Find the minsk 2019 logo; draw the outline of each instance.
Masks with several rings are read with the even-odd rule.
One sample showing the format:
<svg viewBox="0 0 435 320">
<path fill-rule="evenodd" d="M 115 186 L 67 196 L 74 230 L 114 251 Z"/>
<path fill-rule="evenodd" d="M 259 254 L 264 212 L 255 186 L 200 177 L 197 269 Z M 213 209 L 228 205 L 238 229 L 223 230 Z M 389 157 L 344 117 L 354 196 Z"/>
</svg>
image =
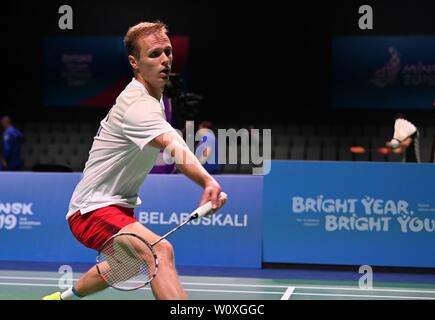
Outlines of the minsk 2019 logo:
<svg viewBox="0 0 435 320">
<path fill-rule="evenodd" d="M 390 59 L 382 68 L 375 71 L 374 76 L 370 81 L 377 86 L 383 88 L 394 84 L 396 80 L 401 69 L 401 65 L 400 56 L 395 48 L 389 46 Z"/>
<path fill-rule="evenodd" d="M 407 87 L 428 86 L 435 86 L 435 63 L 424 63 L 418 59 L 416 63 L 403 63 L 397 49 L 393 47 L 389 47 L 388 50 L 390 54 L 389 60 L 385 63 L 383 67 L 375 71 L 373 76 L 369 81 L 379 88 L 385 88 L 397 84 Z M 407 61 L 413 58 L 408 56 L 407 56 Z"/>
<path fill-rule="evenodd" d="M 12 230 L 16 229 L 25 230 L 31 230 L 42 225 L 40 220 L 35 220 L 33 209 L 33 203 L 9 202 L 0 202 L 0 230 Z"/>
</svg>

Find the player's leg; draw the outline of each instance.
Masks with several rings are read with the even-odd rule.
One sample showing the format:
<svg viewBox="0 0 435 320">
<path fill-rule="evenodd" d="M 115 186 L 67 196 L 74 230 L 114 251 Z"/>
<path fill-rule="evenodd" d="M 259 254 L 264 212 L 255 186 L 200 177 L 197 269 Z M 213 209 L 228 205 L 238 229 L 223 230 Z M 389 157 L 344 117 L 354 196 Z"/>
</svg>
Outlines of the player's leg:
<svg viewBox="0 0 435 320">
<path fill-rule="evenodd" d="M 102 279 L 95 266 L 94 266 L 81 277 L 74 286 L 68 289 L 63 292 L 56 292 L 52 294 L 43 297 L 42 300 L 77 300 L 89 295 L 96 293 L 105 289 L 108 287 L 107 283 Z"/>
<path fill-rule="evenodd" d="M 151 288 L 156 299 L 177 300 L 187 299 L 188 298 L 186 293 L 182 287 L 180 280 L 176 271 L 174 260 L 174 254 L 172 246 L 167 240 L 164 240 L 155 245 L 154 249 L 157 255 L 159 262 L 159 268 L 155 278 L 151 281 Z M 138 222 L 136 222 L 123 227 L 120 232 L 129 232 L 134 233 L 146 240 L 147 242 L 152 243 L 161 238 Z"/>
<path fill-rule="evenodd" d="M 149 252 L 141 252 L 141 245 L 136 245 L 135 239 L 122 239 L 122 236 L 119 241 L 115 240 L 116 244 L 112 243 L 114 251 L 113 256 L 109 255 L 106 256 L 106 260 L 98 263 L 98 270 L 96 266 L 91 268 L 88 272 L 79 279 L 75 286 L 76 291 L 81 295 L 84 296 L 90 295 L 106 289 L 108 285 L 101 275 L 106 274 L 112 266 L 117 264 L 116 260 L 121 260 L 127 257 L 131 246 L 135 246 L 135 251 L 143 255 L 149 254 Z M 118 281 L 126 281 L 135 276 L 138 272 L 133 265 L 121 273 L 115 274 Z M 151 260 L 148 255 L 146 261 Z M 138 240 L 142 245 L 144 244 Z M 125 244 L 124 241 L 128 241 Z M 129 253 L 133 256 L 133 253 Z"/>
<path fill-rule="evenodd" d="M 107 284 L 98 272 L 96 266 L 94 266 L 89 270 L 78 280 L 74 286 L 74 288 L 76 291 L 76 295 L 84 297 L 89 295 L 94 294 L 107 288 L 108 286 Z"/>
<path fill-rule="evenodd" d="M 98 272 L 95 266 L 94 266 L 80 278 L 74 286 L 68 289 L 63 292 L 56 292 L 52 294 L 46 296 L 41 299 L 45 300 L 77 300 L 89 295 L 96 293 L 105 289 L 109 286 L 106 283 L 102 278 Z"/>
<path fill-rule="evenodd" d="M 133 216 L 133 210 L 114 206 L 108 206 L 83 215 L 78 212 L 69 219 L 70 228 L 74 236 L 83 244 L 87 247 L 99 251 L 105 241 L 118 232 L 123 227 L 137 221 Z M 56 293 L 43 298 L 59 297 L 62 299 L 78 299 L 103 290 L 107 288 L 107 284 L 98 272 L 95 265 L 81 277 L 73 287 L 67 290 L 60 295 Z"/>
<path fill-rule="evenodd" d="M 114 234 L 120 232 L 130 232 L 135 233 L 143 238 L 150 243 L 156 241 L 159 237 L 139 223 L 122 208 L 106 207 L 84 216 L 77 214 L 70 219 L 70 226 L 73 233 L 79 241 L 88 247 L 98 250 L 104 242 Z M 155 246 L 156 253 L 160 262 L 158 273 L 151 283 L 154 296 L 158 299 L 187 299 L 187 296 L 182 287 L 175 269 L 173 251 L 172 247 L 168 241 L 164 240 Z M 62 293 L 62 299 L 77 299 L 92 294 L 96 293 L 108 287 L 107 283 L 102 278 L 94 265 L 86 274 L 81 277 L 73 287 Z M 44 297 L 50 299 L 54 296 L 57 298 L 61 296 L 59 292 L 52 295 Z"/>
</svg>

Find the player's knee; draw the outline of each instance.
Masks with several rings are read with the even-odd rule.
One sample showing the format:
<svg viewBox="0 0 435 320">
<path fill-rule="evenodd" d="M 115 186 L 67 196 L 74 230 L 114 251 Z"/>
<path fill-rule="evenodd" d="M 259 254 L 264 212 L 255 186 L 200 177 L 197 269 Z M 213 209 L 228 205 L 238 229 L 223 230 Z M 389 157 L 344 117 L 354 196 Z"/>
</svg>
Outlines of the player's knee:
<svg viewBox="0 0 435 320">
<path fill-rule="evenodd" d="M 163 240 L 155 246 L 156 252 L 159 259 L 162 260 L 173 261 L 174 259 L 174 252 L 173 247 L 170 242 L 166 240 Z"/>
</svg>

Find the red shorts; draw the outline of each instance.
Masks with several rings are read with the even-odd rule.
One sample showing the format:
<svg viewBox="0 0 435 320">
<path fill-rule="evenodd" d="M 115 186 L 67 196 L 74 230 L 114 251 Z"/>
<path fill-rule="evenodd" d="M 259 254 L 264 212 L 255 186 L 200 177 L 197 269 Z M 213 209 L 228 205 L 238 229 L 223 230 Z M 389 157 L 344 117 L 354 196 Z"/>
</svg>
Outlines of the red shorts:
<svg viewBox="0 0 435 320">
<path fill-rule="evenodd" d="M 76 239 L 87 247 L 99 251 L 106 240 L 115 234 L 119 232 L 119 230 L 128 225 L 137 221 L 134 216 L 134 212 L 132 208 L 125 208 L 113 205 L 98 209 L 83 215 L 78 211 L 68 219 L 69 225 L 72 232 Z"/>
</svg>

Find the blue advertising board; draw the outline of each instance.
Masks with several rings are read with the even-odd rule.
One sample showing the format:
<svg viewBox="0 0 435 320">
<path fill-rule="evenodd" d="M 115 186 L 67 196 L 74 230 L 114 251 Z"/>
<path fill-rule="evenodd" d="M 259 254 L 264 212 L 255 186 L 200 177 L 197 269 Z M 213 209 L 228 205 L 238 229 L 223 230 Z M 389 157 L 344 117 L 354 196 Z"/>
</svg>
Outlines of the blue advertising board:
<svg viewBox="0 0 435 320">
<path fill-rule="evenodd" d="M 332 90 L 333 107 L 338 108 L 421 109 L 433 109 L 435 105 L 435 36 L 338 36 L 333 39 L 332 50 Z"/>
<path fill-rule="evenodd" d="M 74 263 L 78 262 L 89 263 L 95 260 L 95 252 L 81 245 L 70 232 L 65 217 L 71 195 L 80 178 L 79 173 L 15 173 L 1 172 L 0 177 L 0 261 L 25 261 Z M 257 268 L 261 266 L 261 220 L 262 198 L 262 176 L 217 176 L 216 178 L 230 199 L 226 205 L 211 217 L 206 217 L 190 223 L 169 238 L 174 247 L 177 265 L 199 266 L 246 267 Z M 137 219 L 156 233 L 163 234 L 170 230 L 198 206 L 202 189 L 182 175 L 162 175 L 149 175 L 140 191 L 142 203 L 135 211 Z"/>
<path fill-rule="evenodd" d="M 263 243 L 263 262 L 315 264 L 390 266 L 413 267 L 435 267 L 435 164 L 330 162 L 273 161 L 271 173 L 264 178 Z"/>
<path fill-rule="evenodd" d="M 435 268 L 435 168 L 433 164 L 293 161 L 273 161 L 270 173 L 264 177 L 232 175 L 215 176 L 229 196 L 229 202 L 214 215 L 191 223 L 171 236 L 170 240 L 174 246 L 177 265 L 237 267 L 261 267 L 261 262 L 348 265 L 361 265 Z M 25 261 L 70 263 L 79 262 L 91 263 L 96 253 L 77 242 L 69 230 L 65 217 L 70 196 L 80 178 L 80 174 L 40 173 L 14 173 L 2 172 L 0 176 L 0 261 Z M 182 175 L 162 175 L 149 175 L 140 192 L 143 203 L 135 210 L 137 219 L 156 233 L 163 234 L 181 221 L 198 205 L 201 189 Z"/>
<path fill-rule="evenodd" d="M 229 200 L 226 205 L 212 216 L 193 221 L 183 230 L 178 231 L 171 236 L 170 241 L 174 244 L 177 263 L 184 265 L 217 266 L 246 267 L 261 267 L 261 220 L 263 184 L 261 176 L 248 176 L 235 175 L 231 176 L 216 176 L 217 181 L 221 184 L 222 190 L 226 192 Z M 182 175 L 150 175 L 139 194 L 144 203 L 136 210 L 137 220 L 158 234 L 163 234 L 173 228 L 197 207 L 202 194 L 202 189 Z"/>
</svg>

